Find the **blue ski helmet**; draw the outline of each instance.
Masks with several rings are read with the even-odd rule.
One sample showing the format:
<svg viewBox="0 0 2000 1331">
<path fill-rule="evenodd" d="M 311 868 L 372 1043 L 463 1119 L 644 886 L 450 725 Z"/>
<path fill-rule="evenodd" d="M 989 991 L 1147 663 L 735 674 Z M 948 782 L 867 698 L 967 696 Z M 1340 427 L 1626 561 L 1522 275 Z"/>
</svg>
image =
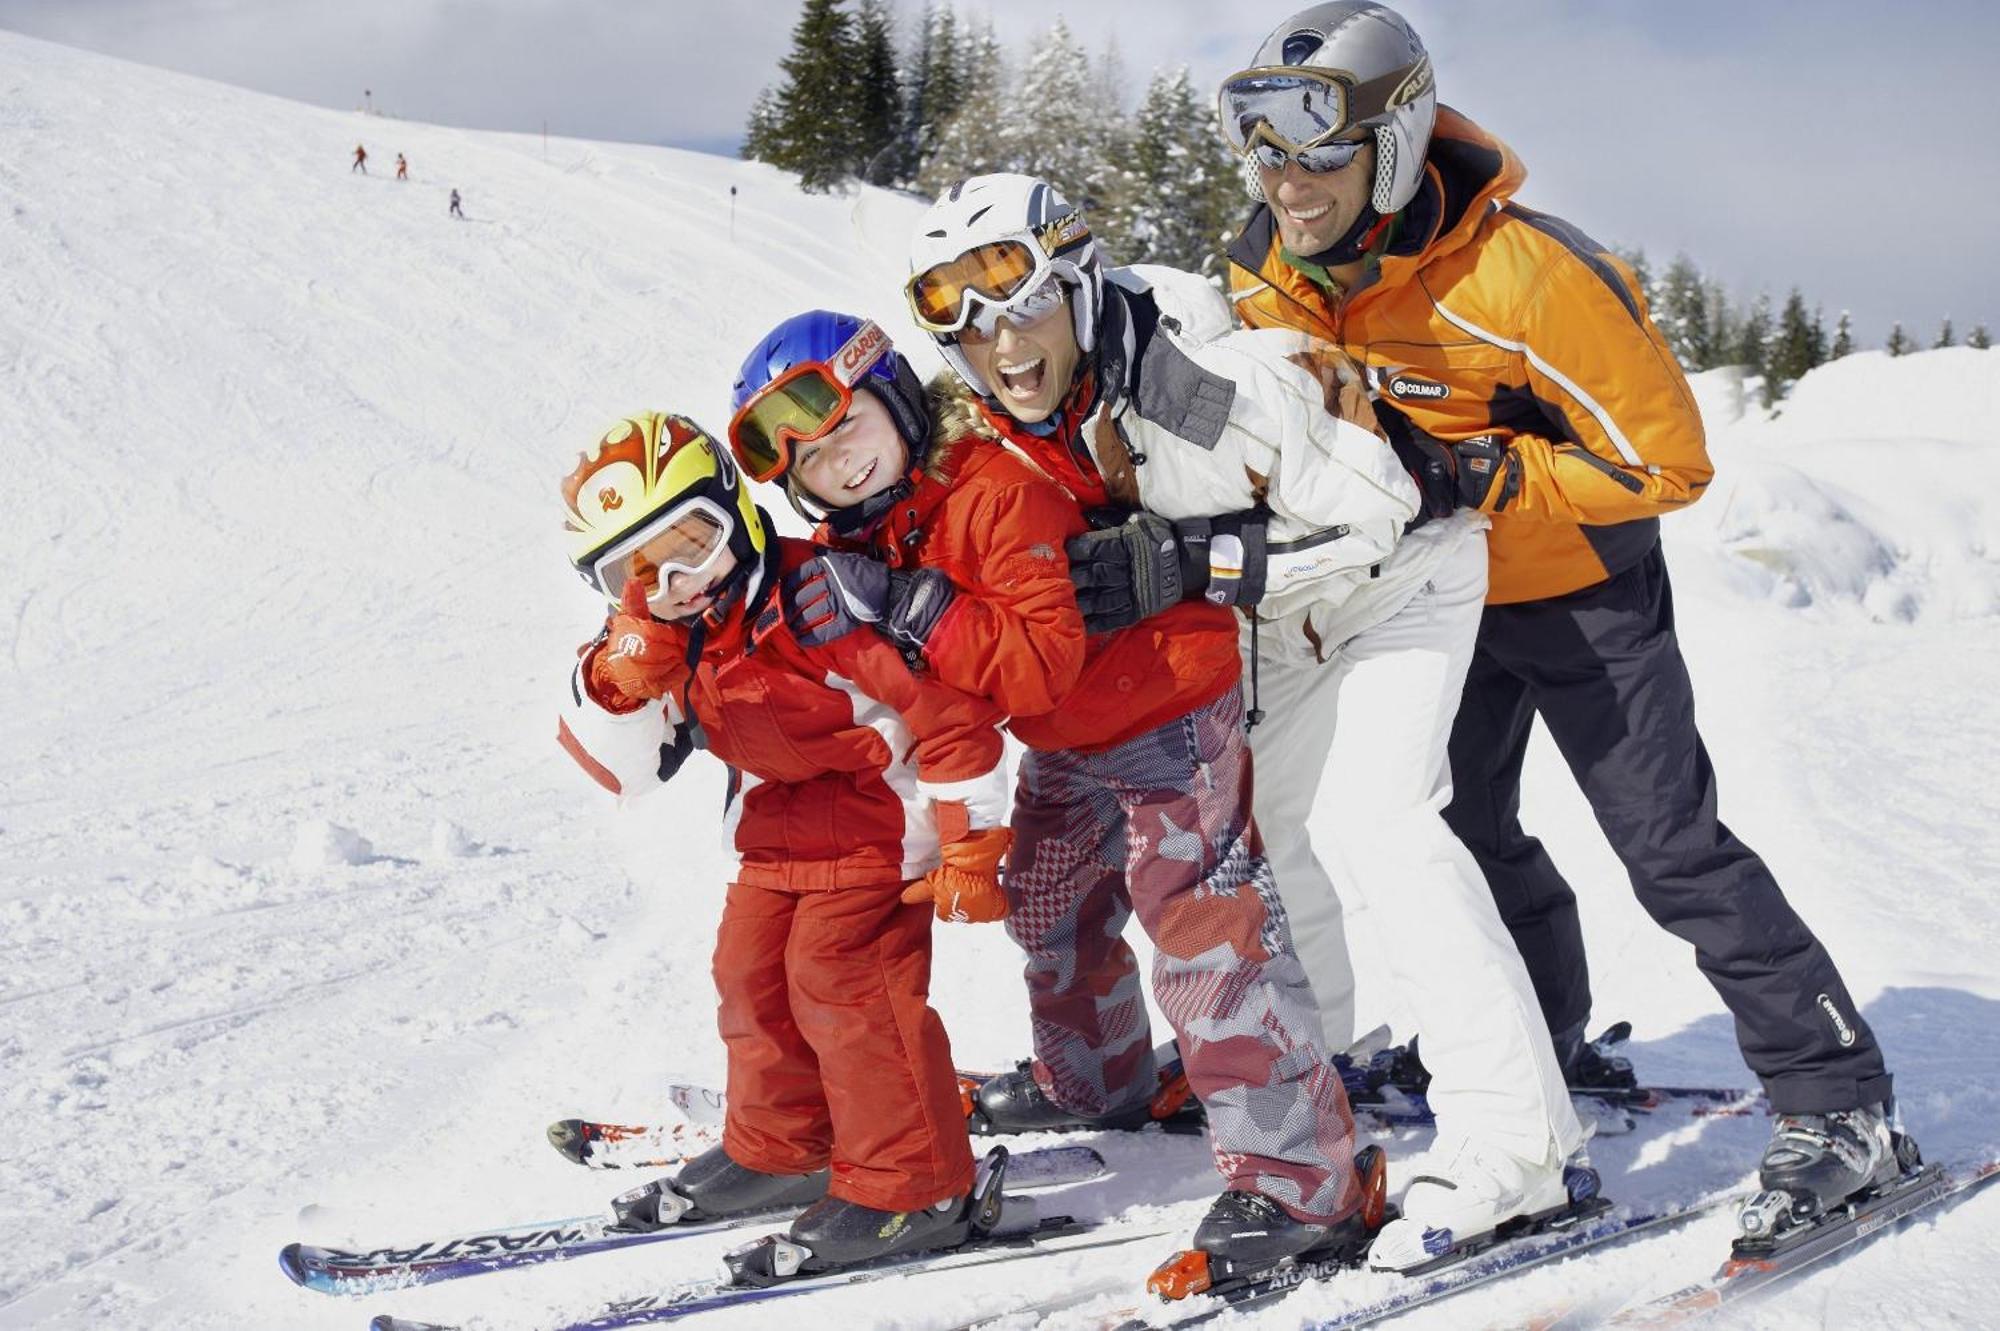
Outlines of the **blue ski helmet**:
<svg viewBox="0 0 2000 1331">
<path fill-rule="evenodd" d="M 898 431 L 910 451 L 913 467 L 921 465 L 930 443 L 931 421 L 922 382 L 905 357 L 884 336 L 855 342 L 871 323 L 855 315 L 816 309 L 787 319 L 772 329 L 743 360 L 732 389 L 731 413 L 738 413 L 761 390 L 801 364 L 817 363 L 832 367 L 840 381 L 871 390 L 887 408 Z M 860 366 L 836 365 L 843 352 L 865 358 Z"/>
</svg>

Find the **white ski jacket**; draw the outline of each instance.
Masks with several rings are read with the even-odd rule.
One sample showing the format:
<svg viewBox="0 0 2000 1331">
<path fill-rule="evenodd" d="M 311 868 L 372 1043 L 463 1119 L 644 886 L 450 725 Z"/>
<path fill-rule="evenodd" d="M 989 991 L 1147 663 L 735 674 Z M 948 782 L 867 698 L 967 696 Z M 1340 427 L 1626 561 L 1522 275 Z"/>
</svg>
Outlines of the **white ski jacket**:
<svg viewBox="0 0 2000 1331">
<path fill-rule="evenodd" d="M 1275 628 L 1264 641 L 1280 655 L 1322 659 L 1344 641 L 1397 613 L 1455 544 L 1487 526 L 1483 516 L 1466 511 L 1404 531 L 1420 507 L 1417 486 L 1388 443 L 1369 429 L 1332 414 L 1318 376 L 1289 358 L 1313 349 L 1308 336 L 1289 330 L 1231 330 L 1226 298 L 1194 275 L 1150 267 L 1112 270 L 1110 281 L 1139 300 L 1153 299 L 1162 316 L 1123 393 L 1108 408 L 1110 429 L 1092 429 L 1100 470 L 1108 477 L 1128 475 L 1142 507 L 1163 517 L 1182 519 L 1239 512 L 1262 500 L 1269 509 L 1267 580 L 1258 615 Z"/>
</svg>

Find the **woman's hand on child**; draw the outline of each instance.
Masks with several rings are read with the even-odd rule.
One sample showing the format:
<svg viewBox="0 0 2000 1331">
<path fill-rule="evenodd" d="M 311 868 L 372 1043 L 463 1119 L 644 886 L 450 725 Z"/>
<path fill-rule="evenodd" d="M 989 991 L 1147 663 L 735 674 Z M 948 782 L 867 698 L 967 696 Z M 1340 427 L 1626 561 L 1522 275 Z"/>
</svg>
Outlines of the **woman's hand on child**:
<svg viewBox="0 0 2000 1331">
<path fill-rule="evenodd" d="M 900 898 L 906 903 L 934 901 L 937 917 L 944 921 L 981 923 L 997 921 L 1008 915 L 1008 905 L 999 883 L 1000 865 L 1012 843 L 1012 831 L 1004 826 L 967 832 L 965 837 L 942 845 L 942 864 L 928 875 L 907 887 Z"/>
<path fill-rule="evenodd" d="M 689 679 L 688 634 L 681 626 L 659 621 L 650 614 L 643 584 L 634 578 L 626 583 L 619 610 L 609 618 L 605 639 L 595 651 L 590 670 L 591 689 L 617 710 L 621 702 L 628 710 L 633 704 L 670 695 L 682 689 Z"/>
</svg>

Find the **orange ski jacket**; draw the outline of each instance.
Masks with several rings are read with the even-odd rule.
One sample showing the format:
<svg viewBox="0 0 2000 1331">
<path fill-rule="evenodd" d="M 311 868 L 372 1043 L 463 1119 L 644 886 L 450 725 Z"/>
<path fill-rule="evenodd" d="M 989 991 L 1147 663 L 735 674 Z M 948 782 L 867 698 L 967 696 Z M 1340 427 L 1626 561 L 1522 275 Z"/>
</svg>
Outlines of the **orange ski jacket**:
<svg viewBox="0 0 2000 1331">
<path fill-rule="evenodd" d="M 1495 485 L 1485 503 L 1491 514 L 1489 604 L 1538 600 L 1594 585 L 1638 562 L 1658 541 L 1658 516 L 1697 500 L 1712 477 L 1702 423 L 1684 375 L 1654 324 L 1630 267 L 1571 225 L 1511 201 L 1527 173 L 1510 149 L 1456 111 L 1440 106 L 1420 191 L 1396 218 L 1378 262 L 1346 292 L 1328 288 L 1286 258 L 1269 205 L 1260 205 L 1230 250 L 1231 295 L 1240 319 L 1251 327 L 1287 326 L 1328 339 L 1367 367 L 1372 388 L 1429 434 L 1450 443 L 1495 433 L 1509 442 L 1522 467 L 1518 492 Z"/>
</svg>

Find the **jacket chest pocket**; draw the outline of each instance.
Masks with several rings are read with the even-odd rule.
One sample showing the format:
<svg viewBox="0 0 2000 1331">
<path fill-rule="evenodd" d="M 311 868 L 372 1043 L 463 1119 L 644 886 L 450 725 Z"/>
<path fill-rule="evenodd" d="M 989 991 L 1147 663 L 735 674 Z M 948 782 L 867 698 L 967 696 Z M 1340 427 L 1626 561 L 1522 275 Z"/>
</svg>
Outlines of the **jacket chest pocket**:
<svg viewBox="0 0 2000 1331">
<path fill-rule="evenodd" d="M 733 672 L 717 689 L 713 698 L 720 724 L 715 727 L 712 744 L 717 756 L 731 765 L 745 769 L 768 781 L 797 782 L 817 774 L 817 769 L 806 760 L 789 734 L 801 718 L 787 715 L 783 700 L 775 696 L 769 679 L 755 669 Z"/>
<path fill-rule="evenodd" d="M 1504 395 L 1517 374 L 1515 353 L 1480 340 L 1462 339 L 1374 341 L 1365 348 L 1369 383 L 1379 400 L 1394 405 L 1425 431 L 1450 439 L 1480 433 L 1492 425 L 1495 398 Z"/>
</svg>

